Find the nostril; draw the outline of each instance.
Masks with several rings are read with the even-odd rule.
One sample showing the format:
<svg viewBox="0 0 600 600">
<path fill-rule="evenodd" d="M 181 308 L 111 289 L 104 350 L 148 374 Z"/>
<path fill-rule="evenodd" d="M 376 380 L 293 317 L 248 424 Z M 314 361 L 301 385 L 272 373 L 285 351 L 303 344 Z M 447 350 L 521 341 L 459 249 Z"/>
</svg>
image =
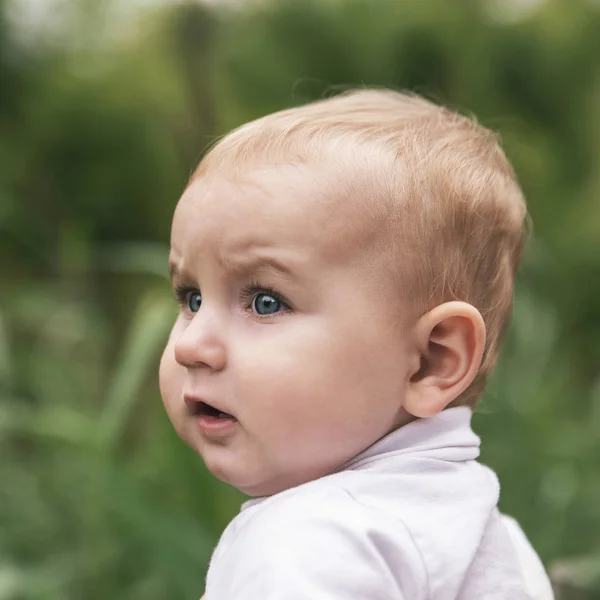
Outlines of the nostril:
<svg viewBox="0 0 600 600">
<path fill-rule="evenodd" d="M 177 342 L 174 347 L 174 357 L 176 362 L 183 367 L 187 367 L 191 365 L 189 358 L 189 353 L 184 348 L 181 343 Z"/>
<path fill-rule="evenodd" d="M 223 345 L 220 341 L 202 336 L 195 338 L 186 330 L 174 344 L 174 359 L 180 365 L 186 368 L 208 367 L 210 370 L 219 371 L 225 368 L 226 361 L 225 354 L 225 349 Z"/>
</svg>

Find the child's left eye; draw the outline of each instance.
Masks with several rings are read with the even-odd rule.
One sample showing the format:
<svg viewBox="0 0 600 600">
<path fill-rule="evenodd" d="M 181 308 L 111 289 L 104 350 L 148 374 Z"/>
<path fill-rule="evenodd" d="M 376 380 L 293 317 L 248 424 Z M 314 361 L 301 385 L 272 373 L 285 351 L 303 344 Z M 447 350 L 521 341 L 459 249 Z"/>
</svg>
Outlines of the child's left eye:
<svg viewBox="0 0 600 600">
<path fill-rule="evenodd" d="M 248 284 L 241 292 L 241 299 L 247 309 L 257 316 L 263 317 L 267 317 L 286 312 L 294 311 L 285 298 L 268 286 L 262 285 L 257 281 Z"/>
<path fill-rule="evenodd" d="M 269 315 L 277 313 L 282 309 L 283 303 L 273 295 L 266 293 L 258 293 L 252 301 L 252 308 L 258 315 Z"/>
</svg>

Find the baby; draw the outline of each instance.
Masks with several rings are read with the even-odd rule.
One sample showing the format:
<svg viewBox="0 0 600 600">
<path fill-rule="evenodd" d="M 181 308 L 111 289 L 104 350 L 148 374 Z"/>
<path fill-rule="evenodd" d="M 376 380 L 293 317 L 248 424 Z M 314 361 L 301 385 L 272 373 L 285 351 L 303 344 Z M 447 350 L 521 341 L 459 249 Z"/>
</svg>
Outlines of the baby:
<svg viewBox="0 0 600 600">
<path fill-rule="evenodd" d="M 361 90 L 272 114 L 243 126 L 223 138 L 201 162 L 177 206 L 172 227 L 170 270 L 180 311 L 160 364 L 160 387 L 167 413 L 180 436 L 199 454 L 214 475 L 252 497 L 226 529 L 214 553 L 207 576 L 206 600 L 511 600 L 553 598 L 542 565 L 516 523 L 498 513 L 499 484 L 493 472 L 478 463 L 479 439 L 470 428 L 471 414 L 495 362 L 511 311 L 514 278 L 526 239 L 527 208 L 513 172 L 494 135 L 471 120 L 418 97 L 389 91 Z"/>
</svg>

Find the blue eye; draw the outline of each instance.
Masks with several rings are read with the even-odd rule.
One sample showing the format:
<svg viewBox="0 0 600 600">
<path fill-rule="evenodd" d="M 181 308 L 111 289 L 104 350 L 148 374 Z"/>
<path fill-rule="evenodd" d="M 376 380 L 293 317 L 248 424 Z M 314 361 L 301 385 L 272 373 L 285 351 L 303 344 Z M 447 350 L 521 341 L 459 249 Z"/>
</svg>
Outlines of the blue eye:
<svg viewBox="0 0 600 600">
<path fill-rule="evenodd" d="M 282 307 L 282 303 L 272 295 L 264 293 L 259 293 L 254 298 L 252 302 L 252 308 L 258 315 L 269 315 L 274 314 L 280 311 Z"/>
<path fill-rule="evenodd" d="M 202 300 L 201 294 L 198 292 L 192 292 L 189 296 L 188 302 L 188 306 L 191 312 L 196 313 L 200 308 Z"/>
</svg>

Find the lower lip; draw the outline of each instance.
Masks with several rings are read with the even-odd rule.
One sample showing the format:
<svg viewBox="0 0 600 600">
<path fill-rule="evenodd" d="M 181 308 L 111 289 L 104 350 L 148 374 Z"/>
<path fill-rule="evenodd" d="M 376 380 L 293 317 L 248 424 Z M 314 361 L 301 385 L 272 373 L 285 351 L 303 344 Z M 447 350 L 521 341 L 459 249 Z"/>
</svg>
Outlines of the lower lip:
<svg viewBox="0 0 600 600">
<path fill-rule="evenodd" d="M 238 421 L 234 418 L 222 418 L 206 415 L 199 415 L 196 420 L 197 427 L 203 432 L 207 434 L 218 435 L 223 435 L 231 432 L 235 427 Z"/>
</svg>

